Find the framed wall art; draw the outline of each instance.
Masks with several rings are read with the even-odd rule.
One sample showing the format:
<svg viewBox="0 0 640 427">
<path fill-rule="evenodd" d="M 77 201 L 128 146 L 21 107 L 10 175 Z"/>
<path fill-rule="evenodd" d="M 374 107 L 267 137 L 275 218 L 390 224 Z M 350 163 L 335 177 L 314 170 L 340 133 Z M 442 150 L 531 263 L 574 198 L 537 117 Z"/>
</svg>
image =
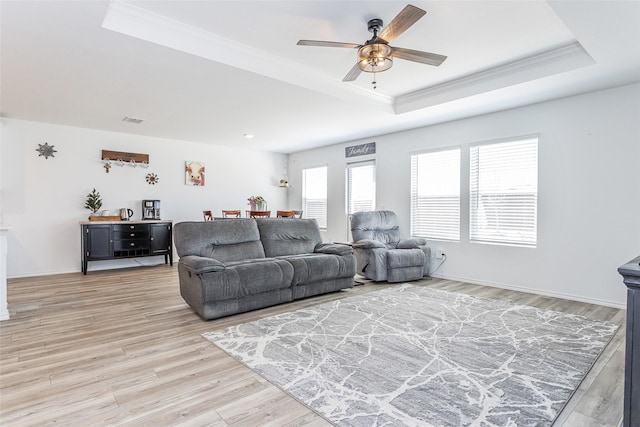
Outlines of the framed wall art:
<svg viewBox="0 0 640 427">
<path fill-rule="evenodd" d="M 189 186 L 205 186 L 205 163 L 198 161 L 185 161 L 185 184 Z"/>
</svg>

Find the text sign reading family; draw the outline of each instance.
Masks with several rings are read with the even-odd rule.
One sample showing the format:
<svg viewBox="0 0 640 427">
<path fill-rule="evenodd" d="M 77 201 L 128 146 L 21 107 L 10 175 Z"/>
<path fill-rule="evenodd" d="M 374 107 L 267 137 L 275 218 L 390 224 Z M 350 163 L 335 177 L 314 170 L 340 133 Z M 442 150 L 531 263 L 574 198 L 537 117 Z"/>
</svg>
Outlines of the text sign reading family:
<svg viewBox="0 0 640 427">
<path fill-rule="evenodd" d="M 363 144 L 347 147 L 345 149 L 345 153 L 346 157 L 352 157 L 365 155 L 372 154 L 376 153 L 375 141 L 370 143 Z"/>
</svg>

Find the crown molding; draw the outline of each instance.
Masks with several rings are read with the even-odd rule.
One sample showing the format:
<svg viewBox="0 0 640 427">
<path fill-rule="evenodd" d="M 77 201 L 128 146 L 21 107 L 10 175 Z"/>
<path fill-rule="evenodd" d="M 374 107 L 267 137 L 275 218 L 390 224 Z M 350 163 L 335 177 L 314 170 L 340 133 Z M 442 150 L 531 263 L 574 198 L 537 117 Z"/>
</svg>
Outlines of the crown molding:
<svg viewBox="0 0 640 427">
<path fill-rule="evenodd" d="M 378 102 L 373 104 L 392 112 L 393 97 L 374 92 L 356 85 L 344 83 L 340 80 L 330 78 L 313 68 L 305 66 L 273 54 L 220 36 L 152 12 L 143 8 L 122 1 L 111 1 L 102 24 L 103 28 L 203 58 L 238 68 L 321 93 L 353 101 L 361 102 L 365 101 L 370 105 L 372 99 Z"/>
<path fill-rule="evenodd" d="M 448 102 L 542 78 L 594 64 L 595 62 L 578 41 L 558 47 L 486 70 L 395 97 L 394 110 L 397 115 L 441 104 Z"/>
<path fill-rule="evenodd" d="M 577 40 L 570 43 L 469 75 L 394 97 L 330 77 L 314 68 L 306 66 L 274 54 L 217 35 L 122 1 L 111 1 L 102 25 L 107 29 L 203 58 L 258 74 L 320 93 L 349 101 L 366 104 L 370 108 L 374 108 L 398 115 L 434 106 L 561 73 L 596 63 Z"/>
</svg>

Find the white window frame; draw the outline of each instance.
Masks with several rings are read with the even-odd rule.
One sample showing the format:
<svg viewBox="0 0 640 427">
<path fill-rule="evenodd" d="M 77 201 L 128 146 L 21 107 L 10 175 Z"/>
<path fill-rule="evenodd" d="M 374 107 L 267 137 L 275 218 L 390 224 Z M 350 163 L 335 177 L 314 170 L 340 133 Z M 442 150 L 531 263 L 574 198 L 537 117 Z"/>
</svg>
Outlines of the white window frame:
<svg viewBox="0 0 640 427">
<path fill-rule="evenodd" d="M 346 205 L 348 217 L 357 211 L 368 210 L 366 211 L 375 210 L 376 204 L 376 164 L 375 160 L 365 160 L 363 161 L 348 163 L 346 169 L 346 179 L 347 189 L 346 194 L 347 198 Z M 372 179 L 369 182 L 359 183 L 365 186 L 354 190 L 354 182 L 353 177 L 356 170 L 363 172 L 360 176 L 362 178 L 370 177 Z M 353 199 L 354 195 L 364 196 L 367 198 L 361 198 L 356 201 Z M 354 208 L 357 202 L 361 208 Z"/>
<path fill-rule="evenodd" d="M 469 186 L 470 207 L 469 214 L 469 225 L 470 239 L 471 243 L 481 243 L 531 247 L 537 247 L 538 156 L 539 136 L 529 135 L 510 139 L 473 144 L 470 147 Z"/>
<path fill-rule="evenodd" d="M 303 218 L 316 218 L 319 228 L 325 230 L 327 229 L 327 222 L 328 202 L 327 198 L 328 192 L 328 165 L 323 165 L 302 169 L 302 196 Z"/>
<path fill-rule="evenodd" d="M 411 166 L 411 236 L 422 237 L 431 240 L 453 241 L 460 242 L 460 208 L 461 192 L 460 188 L 461 176 L 461 146 L 456 146 L 410 154 Z"/>
</svg>

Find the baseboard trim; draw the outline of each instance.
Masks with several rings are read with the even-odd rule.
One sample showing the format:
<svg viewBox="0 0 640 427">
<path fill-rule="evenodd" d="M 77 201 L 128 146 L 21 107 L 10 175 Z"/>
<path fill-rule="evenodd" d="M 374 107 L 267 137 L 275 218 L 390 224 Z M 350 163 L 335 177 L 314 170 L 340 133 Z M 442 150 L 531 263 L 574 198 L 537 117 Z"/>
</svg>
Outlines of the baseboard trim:
<svg viewBox="0 0 640 427">
<path fill-rule="evenodd" d="M 7 277 L 8 280 L 13 279 L 30 278 L 34 277 L 47 276 L 63 274 L 74 273 L 81 273 L 80 268 L 75 270 L 68 270 L 52 271 L 33 273 L 27 273 L 12 275 Z"/>
<path fill-rule="evenodd" d="M 149 267 L 159 265 L 165 265 L 163 259 L 159 261 L 153 258 L 162 257 L 162 255 L 152 257 L 126 258 L 113 260 L 93 261 L 88 264 L 88 273 L 100 271 L 106 271 L 126 268 Z M 47 276 L 63 274 L 76 273 L 82 274 L 80 268 L 75 269 L 71 269 L 52 271 L 33 273 L 26 273 L 8 276 L 7 279 L 16 279 L 43 276 Z"/>
<path fill-rule="evenodd" d="M 431 277 L 445 280 L 449 280 L 504 289 L 558 298 L 575 301 L 598 305 L 621 309 L 626 309 L 626 304 L 622 304 L 614 301 L 601 300 L 564 293 L 559 292 L 547 291 L 521 286 L 478 280 L 469 278 L 438 274 L 432 274 Z"/>
</svg>

